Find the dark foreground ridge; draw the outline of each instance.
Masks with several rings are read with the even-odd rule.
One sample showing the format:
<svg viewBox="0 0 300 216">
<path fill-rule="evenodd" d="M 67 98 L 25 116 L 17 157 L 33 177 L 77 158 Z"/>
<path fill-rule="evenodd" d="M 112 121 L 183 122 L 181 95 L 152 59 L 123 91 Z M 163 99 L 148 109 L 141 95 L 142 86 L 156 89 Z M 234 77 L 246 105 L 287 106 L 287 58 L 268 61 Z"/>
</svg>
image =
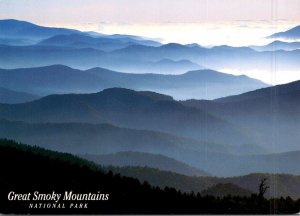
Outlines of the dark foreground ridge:
<svg viewBox="0 0 300 216">
<path fill-rule="evenodd" d="M 111 172 L 106 173 L 98 166 L 86 160 L 81 159 L 70 154 L 54 152 L 37 147 L 33 147 L 2 139 L 0 142 L 0 168 L 1 172 L 0 179 L 0 213 L 7 213 L 22 214 L 26 213 L 41 214 L 63 214 L 67 213 L 72 214 L 263 214 L 276 213 L 289 214 L 299 212 L 300 200 L 295 201 L 290 198 L 285 198 L 268 200 L 259 194 L 253 194 L 247 197 L 232 196 L 228 196 L 221 198 L 216 198 L 212 196 L 202 196 L 199 194 L 190 194 L 182 193 L 171 188 L 160 189 L 151 187 L 148 183 L 141 184 L 138 180 L 118 175 Z M 42 201 L 33 201 L 33 195 L 36 190 L 41 194 L 63 194 L 56 205 L 65 203 L 65 208 L 29 208 L 30 203 L 46 203 L 55 204 L 54 200 Z M 101 200 L 94 201 L 76 200 L 62 200 L 66 191 L 75 194 L 104 194 Z M 18 194 L 26 194 L 31 193 L 30 201 L 8 200 L 8 194 L 12 191 Z M 74 204 L 87 203 L 88 208 L 76 209 Z M 72 203 L 74 208 L 69 208 Z M 21 198 L 26 199 L 26 195 Z"/>
</svg>

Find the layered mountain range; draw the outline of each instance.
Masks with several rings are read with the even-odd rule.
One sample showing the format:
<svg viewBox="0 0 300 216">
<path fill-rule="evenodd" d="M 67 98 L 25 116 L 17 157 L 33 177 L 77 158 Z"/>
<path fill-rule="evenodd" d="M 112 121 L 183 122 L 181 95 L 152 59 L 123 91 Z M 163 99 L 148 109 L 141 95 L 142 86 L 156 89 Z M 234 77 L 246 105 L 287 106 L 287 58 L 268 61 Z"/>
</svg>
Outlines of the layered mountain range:
<svg viewBox="0 0 300 216">
<path fill-rule="evenodd" d="M 246 174 L 252 172 L 275 172 L 296 174 L 300 172 L 297 167 L 299 155 L 297 142 L 299 127 L 299 86 L 297 82 L 280 86 L 270 87 L 232 97 L 224 98 L 213 101 L 198 101 L 194 100 L 182 101 L 175 101 L 171 97 L 151 92 L 137 92 L 132 90 L 117 88 L 107 89 L 101 92 L 93 94 L 81 94 L 51 95 L 35 101 L 21 104 L 0 104 L 0 110 L 1 118 L 10 120 L 1 120 L 2 137 L 10 138 L 60 151 L 65 151 L 80 154 L 111 154 L 126 151 L 146 152 L 154 154 L 161 154 L 206 171 L 215 175 L 225 176 Z M 272 94 L 277 89 L 276 97 Z M 30 124 L 15 121 L 31 122 Z M 85 141 L 85 137 L 89 137 L 89 141 Z M 120 128 L 111 125 L 117 125 L 123 128 Z"/>
<path fill-rule="evenodd" d="M 184 101 L 183 104 L 196 108 L 208 110 L 211 113 L 249 130 L 255 131 L 255 136 L 262 146 L 267 146 L 277 152 L 283 151 L 288 149 L 293 150 L 298 150 L 299 148 L 298 141 L 300 137 L 298 132 L 300 128 L 300 114 L 299 110 L 300 102 L 300 82 L 296 81 L 292 83 L 265 88 L 234 96 L 222 98 L 212 101 L 202 101 L 196 100 Z"/>
<path fill-rule="evenodd" d="M 0 210 L 6 214 L 16 213 L 21 214 L 26 213 L 39 214 L 43 213 L 52 214 L 72 214 L 76 213 L 89 214 L 99 213 L 104 214 L 158 214 L 162 213 L 175 214 L 183 213 L 188 214 L 218 214 L 223 213 L 232 214 L 238 212 L 253 214 L 274 212 L 290 214 L 298 211 L 298 201 L 290 198 L 297 198 L 297 192 L 299 188 L 292 188 L 287 184 L 299 182 L 299 178 L 288 175 L 274 175 L 256 174 L 233 178 L 195 177 L 189 177 L 170 172 L 161 171 L 151 168 L 120 168 L 99 166 L 93 163 L 70 154 L 51 151 L 38 147 L 34 147 L 11 141 L 0 139 L 0 168 L 4 176 L 0 178 L 0 184 L 5 185 L 0 196 L 1 203 Z M 21 195 L 14 192 L 15 188 L 24 188 L 24 186 L 41 197 L 46 195 L 34 190 L 46 191 L 56 189 L 52 193 L 52 202 L 56 202 L 60 206 L 68 206 L 67 200 L 61 201 L 59 194 L 69 193 L 84 201 L 90 208 L 70 208 L 66 207 L 50 208 L 41 208 L 35 207 L 27 209 L 28 201 L 31 197 L 31 193 Z M 259 196 L 256 189 L 261 177 L 267 177 L 272 186 L 272 191 L 276 190 L 276 193 L 267 194 L 269 199 Z M 17 203 L 7 199 L 7 193 L 11 197 L 20 197 Z M 124 176 L 123 172 L 127 175 L 137 175 L 139 179 Z M 28 175 L 23 181 L 18 180 L 20 175 Z M 86 194 L 92 198 L 81 199 L 81 194 Z M 228 208 L 228 203 L 232 203 L 233 208 Z M 147 182 L 138 182 L 145 178 Z M 101 184 L 101 193 L 98 189 Z M 96 194 L 89 191 L 98 191 Z M 272 181 L 275 177 L 277 181 Z M 195 193 L 190 193 L 191 189 Z"/>
<path fill-rule="evenodd" d="M 0 69 L 0 86 L 10 89 L 26 92 L 37 95 L 43 95 L 69 93 L 87 93 L 96 92 L 108 88 L 117 87 L 128 88 L 138 90 L 147 90 L 170 95 L 177 99 L 189 99 L 193 98 L 200 99 L 213 99 L 254 90 L 260 88 L 267 87 L 268 85 L 258 80 L 250 78 L 246 76 L 236 76 L 206 69 L 190 71 L 180 75 L 144 74 L 135 74 L 123 73 L 100 68 L 95 68 L 87 70 L 79 70 L 60 65 L 53 65 L 44 67 L 34 68 L 12 69 L 8 70 Z"/>
<path fill-rule="evenodd" d="M 210 195 L 244 194 L 248 195 L 255 191 L 259 178 L 268 177 L 276 187 L 280 189 L 280 195 L 299 197 L 299 192 L 295 189 L 299 184 L 299 176 L 300 144 L 300 81 L 273 86 L 245 75 L 234 75 L 220 72 L 229 69 L 238 69 L 243 74 L 250 70 L 269 70 L 276 67 L 277 72 L 284 74 L 287 69 L 297 73 L 300 67 L 300 57 L 299 42 L 278 41 L 278 39 L 297 39 L 298 27 L 269 37 L 277 40 L 263 46 L 236 47 L 226 46 L 203 47 L 197 44 L 163 44 L 155 40 L 132 35 L 107 35 L 95 32 L 84 32 L 72 29 L 45 27 L 18 20 L 0 20 L 0 138 L 6 138 L 56 151 L 71 153 L 108 167 L 107 169 L 126 176 L 134 177 L 158 187 L 171 186 L 186 192 L 192 191 Z M 286 185 L 286 178 L 294 185 Z M 268 193 L 269 197 L 279 195 Z M 231 178 L 218 178 L 214 176 Z"/>
<path fill-rule="evenodd" d="M 258 70 L 269 70 L 275 56 L 277 71 L 296 71 L 299 67 L 299 57 L 300 53 L 297 45 L 293 44 L 286 45 L 288 48 L 281 47 L 273 49 L 261 47 L 243 47 L 217 46 L 210 48 L 190 44 L 186 45 L 172 43 L 168 44 L 164 44 L 140 37 L 128 35 L 106 35 L 88 32 L 82 32 L 70 29 L 52 28 L 39 26 L 26 22 L 14 20 L 1 20 L 0 25 L 0 29 L 5 29 L 0 32 L 0 68 L 38 67 L 56 64 L 61 64 L 80 69 L 89 69 L 95 67 L 100 67 L 112 70 L 134 73 L 149 73 L 172 74 L 184 73 L 190 70 L 208 68 L 216 70 L 222 70 L 227 69 L 234 70 L 239 69 L 244 74 L 249 71 Z M 27 44 L 26 41 L 32 41 Z"/>
</svg>

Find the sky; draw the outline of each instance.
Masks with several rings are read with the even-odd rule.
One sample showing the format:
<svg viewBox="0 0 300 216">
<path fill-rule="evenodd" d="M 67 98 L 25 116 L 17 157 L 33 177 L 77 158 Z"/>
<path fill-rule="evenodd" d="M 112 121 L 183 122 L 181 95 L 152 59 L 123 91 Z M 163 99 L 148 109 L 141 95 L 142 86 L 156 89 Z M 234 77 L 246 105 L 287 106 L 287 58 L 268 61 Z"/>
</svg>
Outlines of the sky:
<svg viewBox="0 0 300 216">
<path fill-rule="evenodd" d="M 300 24 L 300 0 L 0 0 L 0 19 L 15 19 L 28 21 L 36 24 L 45 26 L 74 28 L 85 31 L 94 31 L 109 34 L 129 34 L 142 36 L 159 40 L 164 43 L 176 42 L 184 44 L 197 43 L 203 46 L 224 45 L 238 46 L 257 45 L 263 45 L 271 42 L 264 37 L 274 33 L 287 30 Z M 300 78 L 300 71 L 287 71 L 275 74 L 274 70 L 266 71 L 242 71 L 230 68 L 224 68 L 222 72 L 238 75 L 243 74 L 259 79 L 271 84 L 286 83 Z"/>
<path fill-rule="evenodd" d="M 28 21 L 39 25 L 74 28 L 87 31 L 95 31 L 108 34 L 120 33 L 138 35 L 158 39 L 163 43 L 174 42 L 186 44 L 189 43 L 198 43 L 205 46 L 226 44 L 234 46 L 253 45 L 260 45 L 268 42 L 264 37 L 276 32 L 286 30 L 300 23 L 300 0 L 147 0 L 41 0 L 0 0 L 0 19 L 6 19 L 11 18 Z"/>
</svg>

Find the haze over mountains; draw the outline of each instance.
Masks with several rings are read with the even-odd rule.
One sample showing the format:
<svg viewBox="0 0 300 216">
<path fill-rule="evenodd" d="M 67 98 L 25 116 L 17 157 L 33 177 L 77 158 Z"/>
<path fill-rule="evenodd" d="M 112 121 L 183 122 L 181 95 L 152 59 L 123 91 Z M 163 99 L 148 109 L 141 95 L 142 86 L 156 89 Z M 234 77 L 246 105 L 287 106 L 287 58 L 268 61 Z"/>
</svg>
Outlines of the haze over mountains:
<svg viewBox="0 0 300 216">
<path fill-rule="evenodd" d="M 158 154 L 154 154 L 139 152 L 135 152 L 129 151 L 131 152 L 118 152 L 114 154 L 101 155 L 89 154 L 81 155 L 79 156 L 89 160 L 102 165 L 106 166 L 125 167 L 149 167 L 156 168 L 163 171 L 169 171 L 189 176 L 209 176 L 210 174 L 206 172 L 190 166 L 184 163 L 179 162 L 171 158 Z"/>
<path fill-rule="evenodd" d="M 14 39 L 15 42 L 21 41 L 20 45 L 41 44 L 45 44 L 49 43 L 52 45 L 63 45 L 64 43 L 68 43 L 68 45 L 73 45 L 75 46 L 85 42 L 89 45 L 96 44 L 98 39 L 100 43 L 102 43 L 101 39 L 108 42 L 125 43 L 138 44 L 140 43 L 146 45 L 160 45 L 160 43 L 155 41 L 147 40 L 137 36 L 125 35 L 107 35 L 99 33 L 93 32 L 83 32 L 78 30 L 63 28 L 46 27 L 33 24 L 29 22 L 12 19 L 8 19 L 4 20 L 0 20 L 0 38 L 9 40 L 10 39 Z"/>
<path fill-rule="evenodd" d="M 94 213 L 135 214 L 153 214 L 166 213 L 170 214 L 189 213 L 193 214 L 198 213 L 204 214 L 211 213 L 235 213 L 240 211 L 244 212 L 245 205 L 248 213 L 280 212 L 291 214 L 298 211 L 297 201 L 291 200 L 290 195 L 293 199 L 298 197 L 298 188 L 292 187 L 299 182 L 299 177 L 287 175 L 277 175 L 255 174 L 234 178 L 194 177 L 190 177 L 170 172 L 160 171 L 156 169 L 128 167 L 121 168 L 97 166 L 93 163 L 70 154 L 56 152 L 37 147 L 30 146 L 8 140 L 0 139 L 0 161 L 1 169 L 4 174 L 0 179 L 4 192 L 0 194 L 1 206 L 1 211 L 8 214 L 13 213 L 28 213 L 28 209 L 23 207 L 23 202 L 19 201 L 14 206 L 12 201 L 7 199 L 7 194 L 17 188 L 24 188 L 25 184 L 30 191 L 38 189 L 45 191 L 50 188 L 55 188 L 56 193 L 61 194 L 74 188 L 78 194 L 92 194 L 88 191 L 97 191 L 101 184 L 101 194 L 108 193 L 109 199 L 98 202 L 89 199 L 84 201 L 90 205 L 88 209 L 79 209 L 80 213 L 90 214 Z M 267 195 L 279 198 L 270 200 L 263 198 L 264 203 L 270 202 L 265 206 L 272 206 L 271 210 L 260 205 L 258 196 L 255 189 L 261 178 L 267 178 L 273 188 L 267 191 L 275 191 Z M 30 213 L 54 213 L 71 214 L 78 213 L 77 209 L 62 207 L 45 209 L 29 208 Z M 23 182 L 19 180 L 18 175 L 28 175 Z M 228 201 L 234 206 L 233 210 L 227 207 Z M 136 178 L 141 181 L 145 177 L 147 182 L 141 183 Z M 198 195 L 190 194 L 189 191 L 195 191 Z M 135 179 L 127 176 L 136 175 Z M 207 193 L 214 196 L 205 196 Z"/>
<path fill-rule="evenodd" d="M 254 141 L 246 133 L 227 122 L 204 111 L 184 106 L 177 101 L 171 100 L 167 97 L 161 97 L 155 93 L 137 92 L 126 89 L 115 88 L 111 89 L 107 89 L 101 92 L 93 94 L 85 94 L 53 95 L 28 103 L 12 105 L 4 104 L 0 104 L 0 117 L 12 120 L 18 120 L 32 122 L 76 122 L 99 123 L 107 123 L 136 129 L 159 130 L 165 132 L 196 139 L 203 141 L 218 142 L 220 141 L 235 144 L 254 144 Z M 229 132 L 233 133 L 230 137 L 226 136 Z"/>
<path fill-rule="evenodd" d="M 299 198 L 299 186 L 300 177 L 298 176 L 282 174 L 268 174 L 258 173 L 242 176 L 222 178 L 206 176 L 200 177 L 192 177 L 164 171 L 160 171 L 156 169 L 144 167 L 123 167 L 121 168 L 111 167 L 114 172 L 119 172 L 124 175 L 140 179 L 140 180 L 149 182 L 151 185 L 163 188 L 169 186 L 180 189 L 181 191 L 190 192 L 190 191 L 199 192 L 202 194 L 207 193 L 207 194 L 221 196 L 227 194 L 232 194 L 238 192 L 243 196 L 247 196 L 251 192 L 257 192 L 257 184 L 261 179 L 266 178 L 270 187 L 266 195 L 268 197 L 284 197 L 289 196 L 294 199 Z M 231 188 L 234 186 L 238 186 L 240 188 Z M 229 187 L 225 185 L 223 184 L 230 184 Z M 241 188 L 245 190 L 238 190 Z"/>
<path fill-rule="evenodd" d="M 299 64 L 300 52 L 298 48 L 291 50 L 290 46 L 295 47 L 295 43 L 284 47 L 280 45 L 280 49 L 259 48 L 219 46 L 208 48 L 192 45 L 184 45 L 172 43 L 168 44 L 161 44 L 155 41 L 129 35 L 106 35 L 88 32 L 82 32 L 70 29 L 61 29 L 38 26 L 27 22 L 12 20 L 2 20 L 0 23 L 6 30 L 0 33 L 0 68 L 8 68 L 38 67 L 59 64 L 65 65 L 79 69 L 88 69 L 96 67 L 106 68 L 112 70 L 130 73 L 142 73 L 181 74 L 191 70 L 207 68 L 221 71 L 224 70 L 234 70 L 238 69 L 244 74 L 254 74 L 250 71 L 260 70 L 261 71 L 269 71 L 275 56 L 277 71 L 297 71 Z M 28 40 L 35 41 L 26 44 Z M 253 49 L 261 50 L 259 52 Z M 39 38 L 38 42 L 35 38 Z M 26 38 L 19 38 L 22 36 Z"/>
<path fill-rule="evenodd" d="M 143 74 L 131 74 L 112 71 L 101 68 L 95 68 L 83 71 L 60 65 L 54 65 L 40 68 L 17 69 L 5 70 L 0 68 L 0 86 L 39 95 L 57 94 L 61 93 L 94 92 L 102 90 L 106 88 L 119 87 L 128 88 L 138 90 L 148 90 L 170 95 L 178 99 L 188 99 L 192 98 L 201 99 L 212 99 L 245 92 L 269 86 L 261 81 L 244 76 L 234 76 L 207 69 L 192 71 L 179 75 Z"/>
<path fill-rule="evenodd" d="M 235 146 L 201 142 L 189 139 L 182 138 L 167 134 L 153 131 L 138 130 L 134 130 L 106 125 L 94 125 L 78 123 L 50 124 L 32 124 L 2 120 L 0 123 L 1 130 L 0 135 L 3 138 L 15 139 L 33 145 L 37 145 L 48 149 L 76 154 L 84 154 L 95 155 L 91 157 L 87 156 L 85 157 L 102 164 L 108 165 L 113 156 L 102 156 L 102 154 L 108 154 L 117 153 L 118 158 L 111 165 L 129 166 L 135 164 L 140 166 L 144 165 L 145 155 L 142 160 L 134 162 L 134 158 L 141 157 L 141 153 L 120 153 L 123 155 L 118 157 L 119 152 L 132 151 L 150 153 L 147 158 L 157 158 L 162 156 L 154 156 L 157 154 L 172 158 L 176 160 L 218 176 L 237 176 L 255 172 L 284 173 L 300 174 L 299 165 L 299 151 L 276 154 L 260 154 L 264 151 L 258 148 L 255 153 L 246 150 L 250 148 L 245 145 L 246 151 L 242 151 L 244 146 Z M 190 168 L 183 171 L 180 164 L 175 161 L 171 161 L 173 165 L 173 169 L 169 168 L 167 169 L 188 175 Z M 165 170 L 170 161 L 163 158 L 158 165 L 153 166 Z M 130 156 L 131 160 L 127 160 L 122 159 Z M 202 175 L 209 175 L 206 173 L 202 172 Z M 148 162 L 149 167 L 152 164 Z"/>
<path fill-rule="evenodd" d="M 251 48 L 256 50 L 259 51 L 270 51 L 281 50 L 290 51 L 298 49 L 300 49 L 300 42 L 286 42 L 278 40 L 277 40 L 263 46 L 250 46 Z"/>
<path fill-rule="evenodd" d="M 60 46 L 64 47 L 85 48 L 90 48 L 99 49 L 105 51 L 110 51 L 118 49 L 124 48 L 131 45 L 138 44 L 148 46 L 160 46 L 161 44 L 157 42 L 148 40 L 138 40 L 131 37 L 130 36 L 126 37 L 110 37 L 106 36 L 106 37 L 103 36 L 95 38 L 88 35 L 78 34 L 71 34 L 69 35 L 56 35 L 47 39 L 43 40 L 42 41 L 38 43 L 38 45 L 49 46 Z"/>
<path fill-rule="evenodd" d="M 122 49 L 106 52 L 98 49 L 51 46 L 32 45 L 30 46 L 12 46 L 4 45 L 0 46 L 1 56 L 0 67 L 2 68 L 38 67 L 56 64 L 61 64 L 80 69 L 88 69 L 94 67 L 101 67 L 113 70 L 135 73 L 139 72 L 140 65 L 145 64 L 145 65 L 165 59 L 176 61 L 186 60 L 205 68 L 211 68 L 217 70 L 221 70 L 225 68 L 233 69 L 238 68 L 246 72 L 249 70 L 268 70 L 272 61 L 272 56 L 276 56 L 278 70 L 296 70 L 299 66 L 298 60 L 300 55 L 300 50 L 289 51 L 279 50 L 272 52 L 268 51 L 262 52 L 258 52 L 250 48 L 244 47 L 237 48 L 225 46 L 213 47 L 214 48 L 191 47 L 178 44 L 168 44 L 158 47 L 154 47 L 139 45 L 131 45 Z M 142 72 L 153 73 L 157 73 L 152 66 L 149 68 L 145 67 Z M 164 69 L 162 73 L 173 73 Z M 187 71 L 181 71 L 182 74 Z"/>
<path fill-rule="evenodd" d="M 39 98 L 38 96 L 30 94 L 23 92 L 14 91 L 12 90 L 0 87 L 0 103 L 10 103 L 8 104 L 20 103 L 32 101 Z"/>
<path fill-rule="evenodd" d="M 300 149 L 300 81 L 273 86 L 245 75 L 236 76 L 219 72 L 224 69 L 235 69 L 246 75 L 248 70 L 276 70 L 283 74 L 289 70 L 299 73 L 300 57 L 299 42 L 274 41 L 264 46 L 232 47 L 224 45 L 209 48 L 194 44 L 185 45 L 173 43 L 165 44 L 149 39 L 131 35 L 106 35 L 95 32 L 84 32 L 71 29 L 44 27 L 17 20 L 0 20 L 0 91 L 0 138 L 7 138 L 33 145 L 41 146 L 48 149 L 80 155 L 100 164 L 121 166 L 119 172 L 148 181 L 154 185 L 164 182 L 172 185 L 169 176 L 173 176 L 181 183 L 179 188 L 188 190 L 182 183 L 187 177 L 178 174 L 203 176 L 208 175 L 228 177 L 260 172 L 265 173 L 281 173 L 299 175 Z M 204 177 L 200 179 L 188 178 L 188 182 L 198 186 L 208 194 L 221 193 L 220 189 L 248 194 L 255 187 L 246 185 L 253 179 L 250 174 L 245 181 L 238 177 L 228 180 Z M 273 35 L 272 38 L 297 39 L 298 26 L 290 31 Z M 146 168 L 140 171 L 144 165 L 169 172 L 161 172 Z M 298 179 L 284 176 L 299 185 Z M 288 188 L 288 194 L 299 197 Z M 206 183 L 210 187 L 203 187 Z"/>
<path fill-rule="evenodd" d="M 297 145 L 299 126 L 299 82 L 267 88 L 243 94 L 239 96 L 224 98 L 213 101 L 175 101 L 170 97 L 149 92 L 137 92 L 125 89 L 108 89 L 95 94 L 88 94 L 52 95 L 33 102 L 13 105 L 2 104 L 0 108 L 1 118 L 34 122 L 66 122 L 61 125 L 20 125 L 15 129 L 17 123 L 2 122 L 3 136 L 34 144 L 39 140 L 49 148 L 76 153 L 81 152 L 94 153 L 97 148 L 99 153 L 116 153 L 120 151 L 136 151 L 163 154 L 218 176 L 242 175 L 253 172 L 274 172 L 298 174 L 299 145 Z M 113 132 L 115 127 L 107 127 L 113 129 L 103 142 L 104 134 L 96 126 L 82 124 L 68 125 L 67 122 L 108 123 L 134 129 L 152 130 L 173 134 L 172 136 L 166 135 L 163 142 L 153 138 L 157 136 L 162 138 L 162 134 L 150 133 L 132 134 L 132 138 L 129 139 L 130 130 L 124 130 L 124 135 L 120 137 Z M 81 146 L 84 137 L 90 137 L 91 152 L 87 145 Z M 276 97 L 278 104 L 272 103 L 272 93 L 275 88 L 278 93 Z M 288 152 L 279 154 L 261 154 L 264 152 Z M 59 144 L 59 140 L 64 140 L 68 145 L 64 147 Z M 274 130 L 278 131 L 281 136 L 273 136 Z M 172 137 L 174 135 L 178 137 L 187 137 L 183 139 Z M 150 138 L 149 146 L 144 146 Z M 44 133 L 40 130 L 46 126 Z M 93 146 L 100 141 L 101 145 Z M 164 148 L 158 146 L 162 142 Z M 166 137 L 169 142 L 166 146 Z M 56 133 L 51 129 L 56 128 Z M 136 140 L 134 146 L 132 140 Z M 36 135 L 34 131 L 39 131 Z"/>
<path fill-rule="evenodd" d="M 189 106 L 207 110 L 211 113 L 249 130 L 253 132 L 255 131 L 255 136 L 260 143 L 264 146 L 268 145 L 276 152 L 284 151 L 288 149 L 293 150 L 299 150 L 298 140 L 300 139 L 299 135 L 300 125 L 300 112 L 299 108 L 300 104 L 300 81 L 296 81 L 288 84 L 265 88 L 235 96 L 221 98 L 214 101 L 185 101 L 184 104 Z"/>
</svg>

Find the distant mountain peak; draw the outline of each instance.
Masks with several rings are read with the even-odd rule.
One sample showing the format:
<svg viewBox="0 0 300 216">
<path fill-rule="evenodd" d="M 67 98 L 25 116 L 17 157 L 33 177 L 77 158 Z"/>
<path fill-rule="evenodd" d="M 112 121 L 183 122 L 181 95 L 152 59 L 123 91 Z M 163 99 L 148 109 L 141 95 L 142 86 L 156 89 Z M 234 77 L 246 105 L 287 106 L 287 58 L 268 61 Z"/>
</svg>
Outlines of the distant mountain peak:
<svg viewBox="0 0 300 216">
<path fill-rule="evenodd" d="M 133 89 L 114 87 L 116 88 L 108 88 L 95 94 L 116 94 L 120 95 L 129 94 L 139 96 L 146 97 L 152 100 L 158 101 L 162 100 L 173 101 L 174 99 L 170 96 L 158 93 L 151 91 L 139 91 L 131 90 Z"/>
<path fill-rule="evenodd" d="M 300 42 L 289 42 L 278 40 L 276 40 L 272 41 L 272 42 L 262 46 L 249 46 L 255 50 L 260 51 L 275 51 L 277 50 L 292 51 L 300 48 Z"/>
<path fill-rule="evenodd" d="M 97 93 L 121 93 L 126 92 L 131 93 L 135 93 L 135 91 L 127 88 L 114 87 L 112 88 L 108 88 L 103 90 Z"/>
<path fill-rule="evenodd" d="M 273 42 L 269 43 L 270 45 L 273 44 L 282 44 L 287 43 L 280 40 L 274 40 Z"/>
<path fill-rule="evenodd" d="M 231 50 L 233 51 L 239 49 L 237 50 L 244 51 L 253 51 L 253 49 L 245 46 L 237 47 L 230 46 L 226 45 L 221 45 L 219 46 L 215 46 L 209 49 L 222 50 L 226 50 L 231 51 Z"/>
<path fill-rule="evenodd" d="M 53 65 L 44 66 L 38 67 L 34 67 L 30 69 L 37 70 L 53 70 L 53 71 L 57 70 L 61 71 L 72 70 L 78 70 L 71 67 L 61 64 L 55 64 Z"/>
<path fill-rule="evenodd" d="M 202 48 L 202 46 L 196 43 L 192 43 L 190 44 L 186 44 L 186 46 L 191 47 L 198 47 Z"/>
<path fill-rule="evenodd" d="M 170 101 L 174 101 L 173 97 L 166 95 L 158 93 L 151 91 L 140 91 L 139 94 L 141 94 L 145 96 L 152 98 L 150 99 L 159 100 Z"/>
<path fill-rule="evenodd" d="M 1 25 L 3 23 L 10 24 L 19 25 L 17 24 L 21 25 L 36 26 L 35 24 L 25 21 L 18 20 L 14 19 L 4 19 L 0 20 Z"/>
<path fill-rule="evenodd" d="M 283 32 L 279 32 L 271 35 L 266 38 L 277 38 L 294 39 L 300 39 L 300 25 L 299 25 L 297 26 L 296 26 L 288 30 Z"/>
<path fill-rule="evenodd" d="M 182 75 L 206 75 L 213 74 L 224 75 L 233 76 L 229 74 L 225 74 L 211 69 L 201 69 L 199 70 L 192 70 L 185 73 Z"/>
<path fill-rule="evenodd" d="M 170 43 L 163 45 L 160 47 L 171 48 L 181 48 L 186 47 L 184 45 L 177 43 Z"/>
<path fill-rule="evenodd" d="M 300 80 L 289 83 L 273 86 L 272 86 L 261 88 L 251 91 L 237 95 L 229 96 L 221 98 L 216 99 L 215 101 L 222 102 L 228 102 L 245 100 L 258 98 L 259 97 L 265 97 L 270 96 L 271 92 L 276 90 L 277 97 L 278 96 L 281 94 L 286 94 L 291 92 L 300 91 Z"/>
<path fill-rule="evenodd" d="M 26 21 L 23 21 L 11 19 L 8 19 L 4 20 L 0 20 L 0 37 L 9 38 L 29 38 L 33 40 L 43 39 L 59 34 L 65 34 L 80 33 L 80 31 L 71 29 L 63 28 L 46 27 L 37 25 Z"/>
<path fill-rule="evenodd" d="M 194 64 L 197 65 L 191 61 L 186 59 L 182 59 L 177 61 L 172 60 L 172 59 L 171 59 L 166 58 L 162 59 L 156 62 L 157 63 L 162 64 L 177 63 L 192 64 Z"/>
</svg>

